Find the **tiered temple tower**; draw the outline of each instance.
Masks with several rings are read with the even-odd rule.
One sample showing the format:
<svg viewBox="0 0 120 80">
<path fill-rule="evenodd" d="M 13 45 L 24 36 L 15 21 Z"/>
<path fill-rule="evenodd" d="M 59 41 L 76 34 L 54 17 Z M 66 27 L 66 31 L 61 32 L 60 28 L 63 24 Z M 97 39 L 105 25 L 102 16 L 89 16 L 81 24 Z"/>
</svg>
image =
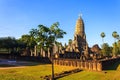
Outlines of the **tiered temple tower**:
<svg viewBox="0 0 120 80">
<path fill-rule="evenodd" d="M 87 44 L 85 31 L 84 22 L 81 16 L 80 15 L 78 19 L 77 19 L 75 28 L 74 39 L 71 44 L 68 44 L 68 47 L 64 50 L 67 52 L 74 52 L 86 55 L 88 55 L 88 44 Z"/>
</svg>

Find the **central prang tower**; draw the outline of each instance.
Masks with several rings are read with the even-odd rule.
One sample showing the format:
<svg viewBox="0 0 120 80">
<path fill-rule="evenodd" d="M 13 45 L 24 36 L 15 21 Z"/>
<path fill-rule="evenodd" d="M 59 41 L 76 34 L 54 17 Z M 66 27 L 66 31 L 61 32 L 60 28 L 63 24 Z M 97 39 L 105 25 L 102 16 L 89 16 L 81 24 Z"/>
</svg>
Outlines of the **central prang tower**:
<svg viewBox="0 0 120 80">
<path fill-rule="evenodd" d="M 76 48 L 78 48 L 78 49 L 80 53 L 84 51 L 85 51 L 86 45 L 87 47 L 86 36 L 84 27 L 84 23 L 82 17 L 80 16 L 76 22 L 75 30 L 73 43 L 77 45 Z"/>
<path fill-rule="evenodd" d="M 75 35 L 80 35 L 78 36 L 84 37 L 85 33 L 84 28 L 84 23 L 82 17 L 81 19 L 81 15 L 76 22 L 75 33 Z"/>
<path fill-rule="evenodd" d="M 71 44 L 68 44 L 68 47 L 64 50 L 67 52 L 72 52 L 81 53 L 79 54 L 83 55 L 81 54 L 88 55 L 88 44 L 87 44 L 85 31 L 84 22 L 81 16 L 80 15 L 78 19 L 77 19 L 75 28 L 74 39 L 73 39 Z"/>
</svg>

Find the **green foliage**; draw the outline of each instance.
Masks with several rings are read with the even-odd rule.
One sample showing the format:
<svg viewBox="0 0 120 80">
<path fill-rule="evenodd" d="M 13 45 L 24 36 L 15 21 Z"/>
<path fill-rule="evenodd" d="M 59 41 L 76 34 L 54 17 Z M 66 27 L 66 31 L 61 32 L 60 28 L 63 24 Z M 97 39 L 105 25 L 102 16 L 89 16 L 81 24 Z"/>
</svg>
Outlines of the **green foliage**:
<svg viewBox="0 0 120 80">
<path fill-rule="evenodd" d="M 112 34 L 113 37 L 116 38 L 117 38 L 117 32 L 115 30 Z"/>
<path fill-rule="evenodd" d="M 101 34 L 102 39 L 103 38 L 105 37 L 105 33 L 103 31 Z"/>
<path fill-rule="evenodd" d="M 112 49 L 113 56 L 116 56 L 120 54 L 120 39 L 119 41 L 114 43 L 113 46 L 113 51 Z"/>
<path fill-rule="evenodd" d="M 71 40 L 70 38 L 68 43 L 71 45 L 72 43 L 72 38 Z"/>
<path fill-rule="evenodd" d="M 115 42 L 113 44 L 113 51 L 112 49 L 113 56 L 118 56 L 116 55 L 120 54 L 120 40 L 118 39 L 120 39 L 119 35 L 115 30 L 112 34 L 113 38 L 114 36 Z M 116 38 L 118 41 L 119 42 L 116 42 Z"/>
<path fill-rule="evenodd" d="M 102 38 L 102 42 L 104 43 L 104 40 L 103 39 L 105 37 L 105 33 L 103 31 L 100 35 Z"/>
<path fill-rule="evenodd" d="M 119 35 L 115 30 L 112 34 L 113 38 L 114 36 L 115 42 L 113 43 L 113 47 L 109 47 L 109 45 L 105 43 L 104 44 L 103 38 L 105 37 L 105 33 L 103 31 L 100 35 L 102 38 L 103 43 L 102 48 L 102 50 L 101 51 L 104 56 L 110 56 L 111 54 L 109 53 L 112 53 L 113 56 L 118 56 L 116 55 L 120 54 L 120 36 Z M 118 40 L 118 42 L 115 41 Z"/>
<path fill-rule="evenodd" d="M 106 43 L 105 42 L 102 46 L 102 51 L 101 51 L 104 57 L 105 56 L 110 56 L 112 51 L 111 50 L 110 46 Z"/>
<path fill-rule="evenodd" d="M 22 37 L 18 40 L 24 43 L 25 45 L 26 43 L 26 47 L 33 49 L 36 44 L 36 42 L 33 36 L 31 36 L 27 34 L 26 35 L 22 35 Z"/>
<path fill-rule="evenodd" d="M 120 36 L 117 34 L 117 38 L 115 38 L 119 41 L 120 40 Z"/>
<path fill-rule="evenodd" d="M 120 39 L 117 44 L 118 48 L 118 54 L 120 54 Z"/>
<path fill-rule="evenodd" d="M 115 30 L 112 34 L 113 38 L 114 37 L 116 43 L 116 39 L 120 40 L 118 39 L 120 39 L 119 35 Z"/>
<path fill-rule="evenodd" d="M 65 32 L 58 27 L 59 25 L 59 23 L 57 22 L 53 24 L 49 27 L 51 28 L 49 28 L 43 25 L 38 25 L 38 28 L 36 29 L 32 29 L 30 32 L 31 36 L 32 34 L 35 40 L 36 40 L 38 45 L 42 47 L 43 49 L 48 47 L 52 47 L 54 42 L 56 42 L 57 39 L 62 38 L 63 38 L 63 35 L 67 33 Z"/>
<path fill-rule="evenodd" d="M 7 49 L 17 47 L 17 42 L 15 38 L 11 37 L 3 37 L 1 38 L 0 39 L 0 48 L 6 48 Z"/>
</svg>

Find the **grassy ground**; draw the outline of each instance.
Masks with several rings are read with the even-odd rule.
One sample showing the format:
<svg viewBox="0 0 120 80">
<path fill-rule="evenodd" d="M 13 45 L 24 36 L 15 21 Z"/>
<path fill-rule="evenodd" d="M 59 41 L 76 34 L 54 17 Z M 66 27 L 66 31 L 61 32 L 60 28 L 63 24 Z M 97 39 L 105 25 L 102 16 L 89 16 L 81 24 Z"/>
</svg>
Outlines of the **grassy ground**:
<svg viewBox="0 0 120 80">
<path fill-rule="evenodd" d="M 51 73 L 51 65 L 49 64 L 36 64 L 35 62 L 35 66 L 33 63 L 31 63 L 32 65 L 21 67 L 23 68 L 19 67 L 21 68 L 9 68 L 10 69 L 7 68 L 8 66 L 4 65 L 5 66 L 6 66 L 6 68 L 7 69 L 0 69 L 0 80 L 43 80 L 39 77 L 41 76 L 50 75 Z M 55 66 L 55 73 L 59 73 L 60 72 L 70 70 L 75 68 L 72 67 L 67 67 Z M 1 67 L 0 68 L 3 68 L 3 66 Z M 11 67 L 11 64 L 10 66 Z"/>
<path fill-rule="evenodd" d="M 0 69 L 0 80 L 43 80 L 40 77 L 40 76 L 49 75 L 51 74 L 51 65 L 49 64 L 43 64 L 33 63 L 29 63 L 31 64 L 24 66 L 26 67 L 18 68 L 4 69 Z M 120 80 L 120 63 L 116 63 L 118 64 L 119 64 L 119 65 L 116 70 L 108 70 L 100 72 L 92 71 L 82 71 L 78 73 L 73 74 L 68 76 L 62 77 L 64 78 L 60 78 L 57 80 Z M 67 67 L 59 66 L 55 66 L 55 73 L 59 73 L 60 72 L 70 70 L 75 68 L 72 67 Z M 113 67 L 117 65 L 112 65 L 114 66 L 110 66 Z M 6 67 L 8 67 L 7 65 Z"/>
</svg>

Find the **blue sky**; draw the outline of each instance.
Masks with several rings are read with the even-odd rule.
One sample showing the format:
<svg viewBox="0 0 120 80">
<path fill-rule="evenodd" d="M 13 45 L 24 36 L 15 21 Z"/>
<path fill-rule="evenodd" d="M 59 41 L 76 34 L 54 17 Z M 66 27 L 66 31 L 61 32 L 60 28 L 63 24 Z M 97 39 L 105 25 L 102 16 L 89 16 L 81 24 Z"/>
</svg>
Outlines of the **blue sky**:
<svg viewBox="0 0 120 80">
<path fill-rule="evenodd" d="M 102 40 L 100 36 L 101 31 L 102 32 L 105 32 L 106 36 L 104 40 L 106 42 L 110 44 L 111 46 L 114 41 L 112 34 L 113 31 L 117 31 L 119 35 L 120 33 L 120 0 L 0 0 L 0 37 L 13 36 L 11 37 L 19 38 L 24 34 L 28 34 L 31 28 L 37 28 L 37 25 L 41 24 L 45 25 L 49 27 L 53 23 L 58 21 L 60 24 L 60 28 L 67 32 L 67 33 L 68 34 L 63 37 L 65 38 L 58 40 L 63 43 L 68 42 L 68 39 L 73 39 L 74 31 L 77 18 L 78 20 L 78 16 L 81 12 L 82 13 L 82 17 L 84 21 L 85 25 L 85 30 L 87 39 L 89 46 L 96 44 L 102 45 Z"/>
</svg>

